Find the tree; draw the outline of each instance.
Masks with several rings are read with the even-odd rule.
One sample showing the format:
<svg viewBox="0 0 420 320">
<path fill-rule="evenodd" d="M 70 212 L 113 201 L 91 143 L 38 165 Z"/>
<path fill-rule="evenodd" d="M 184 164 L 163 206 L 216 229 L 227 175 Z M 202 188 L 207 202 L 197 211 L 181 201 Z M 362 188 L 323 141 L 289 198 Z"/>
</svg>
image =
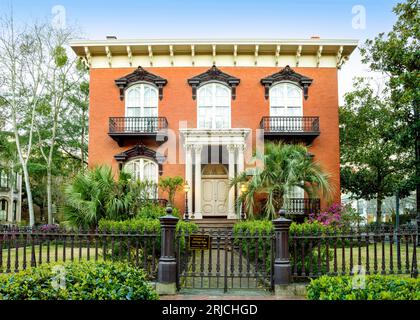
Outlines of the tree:
<svg viewBox="0 0 420 320">
<path fill-rule="evenodd" d="M 417 209 L 418 223 L 420 223 L 420 124 L 419 116 L 420 108 L 420 21 L 420 8 L 418 0 L 408 0 L 396 5 L 393 10 L 397 16 L 397 20 L 392 29 L 387 35 L 381 33 L 372 40 L 367 40 L 361 51 L 363 62 L 368 64 L 373 71 L 377 71 L 385 73 L 389 78 L 390 97 L 393 105 L 397 112 L 398 118 L 398 127 L 394 132 L 399 144 L 411 148 L 415 157 L 413 157 L 412 165 L 416 171 L 414 183 L 416 187 L 417 201 Z"/>
<path fill-rule="evenodd" d="M 409 189 L 407 181 L 413 178 L 413 172 L 408 164 L 412 163 L 410 149 L 400 145 L 395 137 L 395 133 L 399 126 L 398 121 L 398 112 L 394 108 L 384 92 L 375 92 L 370 84 L 364 79 L 358 79 L 354 84 L 355 91 L 345 94 L 345 105 L 340 108 L 341 181 L 342 190 L 349 192 L 355 197 L 369 200 L 376 197 L 377 203 L 377 221 L 380 221 L 383 201 L 386 196 L 394 195 L 397 190 L 401 196 L 408 195 Z"/>
<path fill-rule="evenodd" d="M 167 192 L 168 196 L 169 204 L 167 205 L 173 206 L 174 204 L 174 200 L 176 192 L 183 186 L 184 181 L 182 177 L 176 176 L 174 177 L 168 177 L 162 178 L 159 182 L 159 187 L 163 190 L 161 191 Z"/>
<path fill-rule="evenodd" d="M 41 98 L 45 90 L 45 64 L 48 59 L 45 55 L 45 51 L 43 45 L 43 33 L 44 25 L 40 24 L 35 24 L 29 28 L 23 29 L 18 29 L 15 24 L 12 16 L 1 19 L 0 23 L 1 27 L 0 34 L 0 76 L 1 78 L 0 99 L 5 111 L 9 116 L 11 129 L 13 133 L 19 160 L 23 173 L 27 198 L 28 202 L 30 226 L 35 224 L 32 194 L 28 169 L 28 164 L 33 148 L 34 129 L 36 110 L 40 103 Z"/>
<path fill-rule="evenodd" d="M 38 141 L 38 147 L 46 166 L 46 181 L 47 201 L 48 223 L 53 223 L 52 210 L 52 172 L 54 164 L 54 153 L 57 146 L 57 140 L 60 136 L 60 129 L 63 129 L 62 123 L 62 119 L 69 104 L 67 103 L 70 98 L 68 95 L 79 83 L 79 72 L 74 72 L 77 59 L 69 59 L 64 46 L 72 38 L 72 30 L 48 28 L 46 31 L 48 35 L 45 40 L 45 44 L 54 61 L 51 65 L 44 66 L 50 69 L 48 75 L 49 77 L 46 83 L 47 92 L 42 103 L 40 104 L 36 114 L 37 120 L 35 123 Z"/>
<path fill-rule="evenodd" d="M 232 179 L 230 184 L 232 188 L 246 182 L 248 190 L 241 195 L 240 200 L 245 202 L 248 217 L 252 219 L 255 204 L 254 202 L 257 195 L 262 194 L 267 197 L 267 201 L 263 209 L 267 219 L 272 219 L 283 206 L 283 202 L 286 201 L 288 196 L 295 187 L 301 188 L 311 197 L 318 195 L 322 195 L 329 200 L 333 191 L 329 181 L 329 175 L 323 171 L 320 165 L 312 160 L 308 153 L 307 148 L 303 145 L 291 145 L 280 143 L 269 143 L 265 145 L 265 154 L 256 157 L 264 163 L 264 168 L 257 168 L 255 173 L 249 180 L 246 172 L 239 173 L 236 177 Z"/>
</svg>

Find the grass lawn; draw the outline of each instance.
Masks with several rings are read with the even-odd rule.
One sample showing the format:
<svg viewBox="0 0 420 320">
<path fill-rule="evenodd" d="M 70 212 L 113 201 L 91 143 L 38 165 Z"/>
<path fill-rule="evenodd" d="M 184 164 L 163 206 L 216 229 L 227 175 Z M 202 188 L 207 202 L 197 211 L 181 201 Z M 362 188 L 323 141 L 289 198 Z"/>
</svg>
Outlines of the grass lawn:
<svg viewBox="0 0 420 320">
<path fill-rule="evenodd" d="M 71 261 L 72 249 L 66 245 L 65 252 L 62 245 L 57 245 L 57 261 L 55 255 L 55 246 L 51 245 L 49 254 L 50 258 L 50 262 L 60 262 L 64 261 L 64 255 L 65 257 L 65 261 Z M 10 253 L 10 268 L 12 272 L 15 271 L 16 257 L 16 251 L 17 253 L 18 268 L 19 270 L 23 269 L 24 257 L 24 248 L 22 247 L 17 250 L 15 248 L 11 248 Z M 37 266 L 40 262 L 43 263 L 47 263 L 48 255 L 47 246 L 42 246 L 41 253 L 41 260 L 39 255 L 40 253 L 40 249 L 38 245 L 34 249 L 36 262 Z M 81 251 L 78 247 L 73 249 L 73 257 L 74 261 L 88 260 L 88 248 L 81 248 Z M 3 249 L 1 258 L 2 262 L 0 265 L 0 271 L 4 272 L 7 270 L 8 256 L 8 249 Z M 31 264 L 31 246 L 26 246 L 26 263 L 27 269 Z M 95 257 L 95 247 L 89 249 L 89 259 L 94 261 Z M 102 249 L 98 248 L 98 261 L 103 260 L 102 253 Z"/>
<path fill-rule="evenodd" d="M 392 244 L 386 243 L 383 248 L 384 256 L 384 260 L 382 257 L 382 245 L 378 242 L 376 249 L 376 269 L 380 274 L 383 268 L 382 263 L 384 264 L 384 269 L 388 274 L 391 269 L 391 246 L 392 248 L 392 261 L 394 273 L 397 273 L 398 268 L 397 247 L 396 243 Z M 359 259 L 359 250 L 357 247 L 353 247 L 352 253 L 353 259 L 352 267 L 362 265 L 366 271 L 369 269 L 370 273 L 374 273 L 375 269 L 375 249 L 373 244 L 369 244 L 368 256 L 366 247 L 360 247 L 360 262 Z M 335 261 L 337 267 L 336 271 L 340 274 L 343 270 L 343 264 L 345 273 L 348 274 L 350 270 L 351 251 L 349 247 L 344 247 L 344 256 L 342 247 L 337 247 L 336 258 L 332 250 L 330 250 L 330 260 L 329 267 L 331 272 L 335 271 L 334 267 Z M 407 253 L 405 245 L 401 245 L 400 248 L 401 255 L 400 262 L 402 273 L 406 272 L 407 262 L 406 264 Z M 408 249 L 408 270 L 411 270 L 411 266 L 413 257 L 413 246 L 411 243 Z M 416 255 L 417 266 L 419 266 L 420 260 L 419 251 L 417 248 Z M 369 262 L 367 265 L 367 257 L 369 257 Z M 305 271 L 308 273 L 309 269 Z"/>
</svg>

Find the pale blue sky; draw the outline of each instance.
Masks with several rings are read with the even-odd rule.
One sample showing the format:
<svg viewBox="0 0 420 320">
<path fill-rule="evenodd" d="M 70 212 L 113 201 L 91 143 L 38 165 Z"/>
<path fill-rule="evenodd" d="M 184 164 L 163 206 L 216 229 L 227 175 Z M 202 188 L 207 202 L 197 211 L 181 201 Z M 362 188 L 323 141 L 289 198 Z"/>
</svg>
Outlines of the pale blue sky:
<svg viewBox="0 0 420 320">
<path fill-rule="evenodd" d="M 368 38 L 372 38 L 380 32 L 388 32 L 396 20 L 391 8 L 399 1 L 395 0 L 255 0 L 215 0 L 211 1 L 197 0 L 162 0 L 158 1 L 128 0 L 107 1 L 91 0 L 0 0 L 0 15 L 9 11 L 12 2 L 15 18 L 19 23 L 38 19 L 53 19 L 52 8 L 57 5 L 64 6 L 67 24 L 76 25 L 83 33 L 83 37 L 91 39 L 104 39 L 106 35 L 116 35 L 119 39 L 128 38 L 308 38 L 314 34 L 324 38 L 346 38 L 359 39 L 361 44 Z M 365 68 L 361 64 L 357 51 L 340 71 L 340 96 L 351 88 L 351 80 L 354 76 L 366 74 Z M 366 29 L 356 29 L 352 27 L 353 14 L 351 9 L 356 5 L 362 5 L 366 10 Z"/>
</svg>

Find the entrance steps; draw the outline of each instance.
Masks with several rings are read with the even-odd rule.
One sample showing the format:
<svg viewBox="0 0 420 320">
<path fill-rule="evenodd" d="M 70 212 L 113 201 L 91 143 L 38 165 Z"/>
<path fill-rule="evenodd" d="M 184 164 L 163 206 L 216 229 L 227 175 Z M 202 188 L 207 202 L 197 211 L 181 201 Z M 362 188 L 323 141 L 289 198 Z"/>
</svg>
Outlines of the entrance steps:
<svg viewBox="0 0 420 320">
<path fill-rule="evenodd" d="M 191 220 L 195 223 L 201 228 L 199 229 L 203 229 L 210 230 L 208 229 L 216 230 L 218 229 L 231 231 L 233 227 L 233 225 L 238 221 L 234 220 L 229 220 L 225 218 L 202 218 L 204 219 Z"/>
</svg>

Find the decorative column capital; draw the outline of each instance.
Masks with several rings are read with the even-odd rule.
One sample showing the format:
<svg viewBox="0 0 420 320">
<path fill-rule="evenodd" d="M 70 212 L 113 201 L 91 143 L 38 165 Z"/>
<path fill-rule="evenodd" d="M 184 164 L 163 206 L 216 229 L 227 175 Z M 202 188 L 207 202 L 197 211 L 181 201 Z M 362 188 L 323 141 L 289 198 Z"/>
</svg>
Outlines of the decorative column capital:
<svg viewBox="0 0 420 320">
<path fill-rule="evenodd" d="M 226 146 L 229 153 L 234 153 L 236 151 L 237 147 L 237 145 L 233 144 L 229 144 Z"/>
<path fill-rule="evenodd" d="M 203 146 L 201 145 L 194 145 L 193 148 L 194 149 L 196 154 L 201 154 L 201 152 L 203 148 Z"/>
</svg>

